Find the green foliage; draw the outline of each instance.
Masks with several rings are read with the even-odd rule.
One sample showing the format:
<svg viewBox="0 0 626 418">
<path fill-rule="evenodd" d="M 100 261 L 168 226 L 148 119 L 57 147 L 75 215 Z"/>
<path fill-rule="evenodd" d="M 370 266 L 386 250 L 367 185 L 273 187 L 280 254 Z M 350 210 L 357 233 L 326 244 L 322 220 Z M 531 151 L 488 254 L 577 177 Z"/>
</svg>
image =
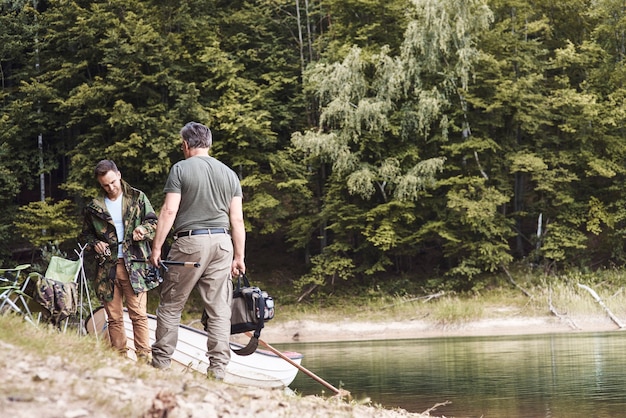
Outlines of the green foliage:
<svg viewBox="0 0 626 418">
<path fill-rule="evenodd" d="M 338 280 L 348 280 L 354 277 L 354 265 L 352 260 L 348 257 L 342 257 L 338 255 L 336 250 L 331 247 L 326 247 L 330 253 L 328 257 L 323 253 L 312 258 L 311 263 L 312 267 L 310 271 L 299 279 L 294 283 L 296 290 L 300 290 L 306 286 L 323 286 L 327 285 L 334 286 Z"/>
<path fill-rule="evenodd" d="M 12 252 L 20 242 L 15 235 L 12 224 L 13 214 L 17 209 L 16 205 L 10 205 L 4 204 L 4 210 L 0 214 L 0 267 L 12 266 L 17 263 L 11 261 Z"/>
<path fill-rule="evenodd" d="M 459 260 L 459 264 L 451 269 L 448 274 L 471 278 L 485 271 L 493 272 L 499 269 L 502 264 L 506 265 L 512 261 L 507 240 L 512 235 L 511 222 L 498 212 L 498 208 L 509 201 L 509 197 L 504 195 L 494 188 L 487 186 L 485 180 L 477 177 L 471 179 L 466 178 L 453 180 L 451 189 L 447 195 L 447 207 L 450 211 L 450 219 L 449 223 L 456 226 L 447 230 L 446 236 L 449 242 L 445 244 L 446 252 L 449 257 Z"/>
<path fill-rule="evenodd" d="M 11 157 L 11 151 L 7 143 L 2 143 L 0 146 L 0 203 L 4 204 L 13 200 L 18 193 L 20 184 L 19 180 L 11 168 L 12 164 L 13 165 Z"/>
<path fill-rule="evenodd" d="M 310 10 L 319 9 L 319 15 L 312 15 L 322 23 L 320 34 L 315 41 L 314 46 L 324 60 L 332 61 L 339 60 L 345 55 L 346 50 L 355 45 L 361 48 L 370 50 L 374 52 L 382 47 L 387 46 L 397 53 L 403 38 L 402 34 L 405 30 L 408 23 L 407 2 L 402 0 L 390 0 L 386 1 L 372 0 L 326 0 L 316 2 L 308 1 Z"/>
<path fill-rule="evenodd" d="M 69 234 L 71 207 L 27 206 L 43 174 L 47 193 L 56 201 L 79 201 L 98 192 L 91 170 L 100 158 L 115 159 L 127 181 L 147 193 L 156 208 L 161 205 L 163 184 L 171 164 L 180 158 L 178 129 L 193 119 L 210 125 L 214 135 L 212 154 L 234 168 L 242 180 L 249 248 L 262 248 L 266 239 L 280 241 L 312 270 L 302 281 L 330 289 L 331 282 L 374 283 L 408 276 L 418 285 L 455 289 L 480 289 L 484 275 L 518 259 L 556 268 L 570 264 L 605 266 L 626 263 L 623 239 L 626 234 L 625 160 L 626 76 L 624 69 L 623 4 L 614 1 L 526 2 L 519 0 L 359 0 L 163 2 L 131 0 L 94 1 L 0 2 L 0 200 L 5 207 L 0 228 L 0 259 L 7 262 L 16 240 L 10 232 L 16 206 L 23 206 L 18 223 L 34 246 L 47 245 L 54 227 L 64 241 Z M 52 213 L 61 213 L 68 226 L 53 226 Z"/>
<path fill-rule="evenodd" d="M 555 222 L 547 226 L 547 230 L 545 234 L 544 240 L 539 251 L 539 255 L 551 261 L 564 262 L 567 264 L 580 265 L 589 259 L 583 254 L 586 247 L 586 237 L 581 231 Z M 570 257 L 573 255 L 578 255 L 578 257 Z"/>
<path fill-rule="evenodd" d="M 259 229 L 261 234 L 266 234 L 273 233 L 280 229 L 281 221 L 287 214 L 283 207 L 281 207 L 280 201 L 271 194 L 263 191 L 259 184 L 270 184 L 268 176 L 248 176 L 242 182 L 242 187 L 247 188 L 253 191 L 251 195 L 246 195 L 246 201 L 244 205 L 244 209 L 247 221 L 253 222 Z"/>
<path fill-rule="evenodd" d="M 68 200 L 64 200 L 54 203 L 50 198 L 45 201 L 37 201 L 21 207 L 15 219 L 14 224 L 19 234 L 30 242 L 35 247 L 44 247 L 50 243 L 54 243 L 56 247 L 63 243 L 76 240 L 80 230 L 80 222 L 74 214 L 75 209 L 72 203 Z"/>
<path fill-rule="evenodd" d="M 410 248 L 427 242 L 433 235 L 420 234 L 419 220 L 431 216 L 432 208 L 427 208 L 428 191 L 438 188 L 436 180 L 440 173 L 446 174 L 446 158 L 441 156 L 441 143 L 446 141 L 450 122 L 446 113 L 459 105 L 456 85 L 467 88 L 469 73 L 477 53 L 471 37 L 485 29 L 491 18 L 490 11 L 478 2 L 415 2 L 398 56 L 391 56 L 389 47 L 372 54 L 353 46 L 341 62 L 316 64 L 309 69 L 306 80 L 321 105 L 320 129 L 293 134 L 292 145 L 304 155 L 306 162 L 320 165 L 321 170 L 327 162 L 333 170 L 326 181 L 321 212 L 332 233 L 332 244 L 321 252 L 321 257 L 333 257 L 332 245 L 342 248 L 347 245 L 354 249 L 353 258 L 358 271 L 369 276 L 385 271 L 392 265 L 398 265 L 398 256 L 415 254 Z M 477 274 L 486 262 L 490 267 L 510 258 L 506 256 L 506 244 L 480 252 L 487 261 L 478 261 Z M 415 206 L 410 207 L 405 215 L 381 217 L 390 209 L 406 208 L 405 201 L 422 203 L 422 212 Z M 348 212 L 340 202 L 346 198 L 352 203 Z M 484 222 L 480 225 L 489 231 L 492 226 Z M 494 205 L 505 203 L 499 195 Z M 359 222 L 365 227 L 356 229 Z M 493 233 L 486 238 L 493 239 Z M 488 248 L 487 242 L 481 248 Z"/>
</svg>

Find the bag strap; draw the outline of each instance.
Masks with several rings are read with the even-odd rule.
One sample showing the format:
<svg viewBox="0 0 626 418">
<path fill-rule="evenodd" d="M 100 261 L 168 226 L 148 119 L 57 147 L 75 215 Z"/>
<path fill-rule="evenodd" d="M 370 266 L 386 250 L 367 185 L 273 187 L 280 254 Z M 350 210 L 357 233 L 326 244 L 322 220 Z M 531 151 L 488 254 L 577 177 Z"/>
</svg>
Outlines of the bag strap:
<svg viewBox="0 0 626 418">
<path fill-rule="evenodd" d="M 237 290 L 240 290 L 242 286 L 241 287 L 241 282 L 243 279 L 243 287 L 251 287 L 250 283 L 245 273 L 241 274 L 240 274 L 237 279 Z"/>
<path fill-rule="evenodd" d="M 260 336 L 261 331 L 264 327 L 265 305 L 265 300 L 262 294 L 261 294 L 257 302 L 259 309 L 259 316 L 256 328 L 254 332 L 254 337 L 258 339 Z M 240 291 L 242 287 L 242 280 L 243 282 L 243 287 L 251 287 L 250 283 L 245 273 L 243 273 L 238 276 L 237 280 L 237 284 L 236 291 Z"/>
<path fill-rule="evenodd" d="M 255 329 L 254 333 L 254 337 L 258 339 L 260 336 L 261 331 L 264 327 L 265 307 L 265 300 L 262 294 L 262 292 L 258 300 L 259 316 L 256 329 Z"/>
<path fill-rule="evenodd" d="M 246 356 L 251 354 L 255 352 L 258 346 L 258 343 L 261 331 L 264 327 L 265 307 L 265 300 L 263 296 L 261 290 L 261 294 L 257 301 L 259 310 L 259 316 L 256 328 L 250 340 L 246 346 L 242 348 L 237 350 L 232 351 L 241 356 Z M 241 280 L 243 277 L 244 284 L 246 287 L 250 287 L 250 284 L 245 273 L 238 277 L 237 284 L 237 290 L 241 290 Z"/>
</svg>

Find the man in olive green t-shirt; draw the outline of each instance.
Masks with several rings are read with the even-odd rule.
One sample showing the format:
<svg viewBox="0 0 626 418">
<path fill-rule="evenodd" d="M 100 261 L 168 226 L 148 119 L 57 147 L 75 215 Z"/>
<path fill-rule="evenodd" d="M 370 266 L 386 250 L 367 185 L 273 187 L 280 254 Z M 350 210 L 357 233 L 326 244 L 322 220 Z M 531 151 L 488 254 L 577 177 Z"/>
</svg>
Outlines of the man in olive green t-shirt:
<svg viewBox="0 0 626 418">
<path fill-rule="evenodd" d="M 172 166 L 164 190 L 166 197 L 160 213 L 150 259 L 151 263 L 158 266 L 161 260 L 162 246 L 171 228 L 174 232 L 174 243 L 168 255 L 170 261 L 199 262 L 201 267 L 195 270 L 172 265 L 164 275 L 157 314 L 156 340 L 152 347 L 152 365 L 159 369 L 169 368 L 178 339 L 178 329 L 183 308 L 193 288 L 197 286 L 208 317 L 207 330 L 208 376 L 222 381 L 230 356 L 230 323 L 232 292 L 232 276 L 245 273 L 244 251 L 245 247 L 245 232 L 242 207 L 242 192 L 239 179 L 233 170 L 208 154 L 213 141 L 209 128 L 196 122 L 189 122 L 181 129 L 182 149 L 185 159 Z"/>
</svg>

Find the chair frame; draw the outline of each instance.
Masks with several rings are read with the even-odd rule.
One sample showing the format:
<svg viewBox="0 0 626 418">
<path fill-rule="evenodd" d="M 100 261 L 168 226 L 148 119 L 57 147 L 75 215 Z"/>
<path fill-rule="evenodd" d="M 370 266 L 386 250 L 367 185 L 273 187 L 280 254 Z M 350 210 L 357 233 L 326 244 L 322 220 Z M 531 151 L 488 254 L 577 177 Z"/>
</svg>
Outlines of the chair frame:
<svg viewBox="0 0 626 418">
<path fill-rule="evenodd" d="M 0 287 L 3 291 L 0 294 L 0 312 L 4 313 L 10 311 L 23 315 L 24 319 L 34 325 L 35 323 L 31 311 L 25 298 L 26 294 L 25 292 L 30 280 L 28 276 L 22 282 L 22 272 L 30 267 L 30 264 L 23 264 L 12 268 L 4 268 L 0 269 Z M 20 303 L 22 308 L 19 307 Z"/>
<path fill-rule="evenodd" d="M 78 244 L 79 249 L 74 250 L 79 259 L 70 261 L 79 262 L 79 267 L 74 277 L 71 282 L 76 283 L 79 289 L 77 305 L 77 312 L 79 324 L 78 333 L 81 334 L 86 334 L 86 330 L 84 329 L 86 318 L 86 312 L 84 312 L 84 301 L 87 300 L 87 304 L 90 316 L 93 316 L 94 309 L 89 291 L 89 288 L 84 267 L 84 252 L 87 245 L 82 245 Z M 69 324 L 70 316 L 62 321 L 65 322 L 62 329 L 65 333 Z M 49 273 L 48 271 L 43 275 L 36 273 L 32 273 L 30 274 L 49 278 L 53 280 L 57 280 L 53 277 L 49 277 Z M 58 280 L 59 281 L 68 283 L 71 281 Z"/>
<path fill-rule="evenodd" d="M 83 317 L 83 302 L 86 297 L 87 300 L 90 317 L 93 317 L 94 311 L 89 290 L 87 279 L 84 267 L 84 252 L 88 244 L 82 245 L 78 244 L 80 251 L 74 250 L 80 261 L 80 267 L 78 275 L 76 278 L 76 282 L 79 286 L 80 290 L 79 300 L 79 304 L 78 308 L 80 312 L 79 317 L 80 324 L 84 327 L 87 318 Z M 98 335 L 96 335 L 96 339 L 99 339 Z M 86 334 L 86 328 L 85 331 Z"/>
</svg>

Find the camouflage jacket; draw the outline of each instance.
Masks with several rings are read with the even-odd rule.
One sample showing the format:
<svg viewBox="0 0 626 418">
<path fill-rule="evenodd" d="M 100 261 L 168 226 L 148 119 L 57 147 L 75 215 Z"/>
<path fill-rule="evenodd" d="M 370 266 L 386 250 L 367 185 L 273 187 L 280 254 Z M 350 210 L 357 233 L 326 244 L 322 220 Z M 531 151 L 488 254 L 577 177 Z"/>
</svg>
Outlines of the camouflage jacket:
<svg viewBox="0 0 626 418">
<path fill-rule="evenodd" d="M 126 269 L 129 273 L 130 282 L 136 294 L 151 289 L 158 285 L 157 281 L 146 281 L 149 266 L 147 262 L 130 262 L 134 259 L 147 260 L 151 252 L 150 243 L 155 234 L 157 221 L 157 217 L 151 204 L 145 194 L 122 180 L 123 202 L 122 214 L 124 222 L 124 237 L 122 243 L 123 258 Z M 87 244 L 90 251 L 99 240 L 109 244 L 111 253 L 110 257 L 98 256 L 98 269 L 93 282 L 96 295 L 102 300 L 112 301 L 118 254 L 118 239 L 114 223 L 104 201 L 105 196 L 104 192 L 85 207 L 84 214 L 83 229 L 79 241 Z M 141 225 L 147 232 L 143 241 L 133 241 L 132 234 L 135 228 Z"/>
</svg>

